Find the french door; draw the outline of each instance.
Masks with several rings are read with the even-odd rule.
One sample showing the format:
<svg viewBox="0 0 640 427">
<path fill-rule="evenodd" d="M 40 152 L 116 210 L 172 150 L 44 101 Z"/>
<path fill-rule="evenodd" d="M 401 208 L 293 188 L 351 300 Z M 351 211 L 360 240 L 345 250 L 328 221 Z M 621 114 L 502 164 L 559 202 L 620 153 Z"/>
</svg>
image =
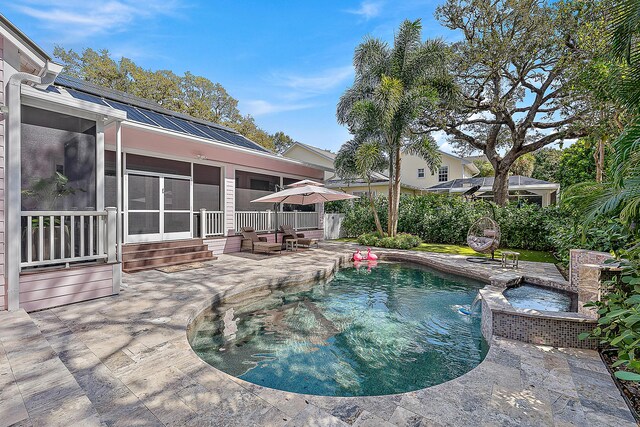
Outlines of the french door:
<svg viewBox="0 0 640 427">
<path fill-rule="evenodd" d="M 128 171 L 125 177 L 125 206 L 126 218 L 125 223 L 126 241 L 131 243 L 181 239 L 190 238 L 192 234 L 192 182 L 190 177 L 142 172 Z"/>
</svg>

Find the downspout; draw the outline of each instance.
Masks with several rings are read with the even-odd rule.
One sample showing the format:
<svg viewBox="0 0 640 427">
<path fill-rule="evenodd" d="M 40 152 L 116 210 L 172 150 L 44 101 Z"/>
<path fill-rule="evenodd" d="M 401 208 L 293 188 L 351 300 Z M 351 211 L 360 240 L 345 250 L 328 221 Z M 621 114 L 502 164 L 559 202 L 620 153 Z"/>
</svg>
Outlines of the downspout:
<svg viewBox="0 0 640 427">
<path fill-rule="evenodd" d="M 6 226 L 5 243 L 6 247 L 5 254 L 5 282 L 7 286 L 7 310 L 14 311 L 19 308 L 19 285 L 21 254 L 21 136 L 21 83 L 31 83 L 38 88 L 45 88 L 54 82 L 61 69 L 59 65 L 48 61 L 40 76 L 22 72 L 15 73 L 10 77 L 6 86 L 6 97 L 8 112 L 5 116 L 7 121 L 7 137 L 5 149 L 6 153 L 5 162 L 6 181 L 5 202 L 5 216 Z"/>
</svg>

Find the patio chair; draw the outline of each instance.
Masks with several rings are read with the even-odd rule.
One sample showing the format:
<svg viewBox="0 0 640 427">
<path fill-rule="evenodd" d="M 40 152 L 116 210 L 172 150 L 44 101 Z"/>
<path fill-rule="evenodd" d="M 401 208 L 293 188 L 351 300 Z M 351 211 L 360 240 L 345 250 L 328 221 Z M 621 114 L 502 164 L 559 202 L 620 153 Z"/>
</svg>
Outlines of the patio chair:
<svg viewBox="0 0 640 427">
<path fill-rule="evenodd" d="M 290 239 L 297 239 L 298 245 L 310 247 L 315 244 L 318 248 L 318 239 L 306 238 L 303 233 L 298 233 L 294 230 L 292 226 L 287 224 L 285 224 L 280 226 L 280 230 L 283 234 L 282 239 L 283 243 Z"/>
<path fill-rule="evenodd" d="M 241 244 L 241 251 L 245 249 L 250 249 L 252 253 L 259 252 L 268 253 L 274 251 L 278 251 L 282 252 L 282 243 L 271 243 L 267 242 L 267 238 L 258 236 L 253 227 L 244 227 L 240 230 L 243 237 Z"/>
</svg>

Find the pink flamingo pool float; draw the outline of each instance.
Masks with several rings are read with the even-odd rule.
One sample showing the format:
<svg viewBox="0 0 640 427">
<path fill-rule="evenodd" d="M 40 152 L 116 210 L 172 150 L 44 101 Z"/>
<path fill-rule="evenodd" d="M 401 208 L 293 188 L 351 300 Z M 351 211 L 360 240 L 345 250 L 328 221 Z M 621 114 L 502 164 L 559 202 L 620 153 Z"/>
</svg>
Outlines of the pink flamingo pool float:
<svg viewBox="0 0 640 427">
<path fill-rule="evenodd" d="M 360 250 L 357 250 L 353 255 L 352 257 L 353 261 L 362 261 L 364 259 L 362 253 L 361 255 Z"/>
<path fill-rule="evenodd" d="M 378 256 L 377 255 L 372 253 L 371 250 L 371 248 L 367 248 L 368 250 L 367 254 L 367 258 L 366 259 L 370 261 L 376 261 L 378 260 Z"/>
</svg>

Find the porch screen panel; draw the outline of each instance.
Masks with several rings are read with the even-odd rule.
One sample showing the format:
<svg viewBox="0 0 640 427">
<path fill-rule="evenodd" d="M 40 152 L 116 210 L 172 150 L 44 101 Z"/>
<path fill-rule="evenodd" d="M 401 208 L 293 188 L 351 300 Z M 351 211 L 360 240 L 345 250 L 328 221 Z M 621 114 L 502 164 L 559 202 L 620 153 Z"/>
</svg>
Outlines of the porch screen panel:
<svg viewBox="0 0 640 427">
<path fill-rule="evenodd" d="M 280 177 L 243 171 L 236 171 L 236 188 L 235 192 L 236 200 L 236 211 L 263 211 L 269 209 L 273 209 L 273 203 L 251 203 L 251 201 L 263 196 L 271 194 L 276 191 L 276 185 L 280 185 Z"/>
<path fill-rule="evenodd" d="M 196 213 L 203 208 L 209 211 L 221 211 L 220 185 L 221 177 L 221 168 L 198 164 L 194 164 L 193 169 L 193 208 Z"/>
<path fill-rule="evenodd" d="M 22 106 L 22 120 L 21 129 L 22 135 L 21 158 L 22 186 L 22 210 L 96 210 L 96 122 L 91 120 L 27 106 Z"/>
<path fill-rule="evenodd" d="M 149 172 L 167 174 L 189 176 L 191 175 L 191 164 L 187 162 L 184 162 L 167 159 L 131 154 L 126 154 L 126 166 L 128 170 L 132 170 Z"/>
<path fill-rule="evenodd" d="M 117 207 L 117 186 L 116 163 L 116 152 L 112 151 L 105 151 L 104 164 L 104 188 L 105 196 L 104 207 Z"/>
<path fill-rule="evenodd" d="M 160 233 L 160 196 L 159 177 L 151 176 L 129 174 L 128 179 L 128 229 L 130 235 L 147 234 Z"/>
</svg>

